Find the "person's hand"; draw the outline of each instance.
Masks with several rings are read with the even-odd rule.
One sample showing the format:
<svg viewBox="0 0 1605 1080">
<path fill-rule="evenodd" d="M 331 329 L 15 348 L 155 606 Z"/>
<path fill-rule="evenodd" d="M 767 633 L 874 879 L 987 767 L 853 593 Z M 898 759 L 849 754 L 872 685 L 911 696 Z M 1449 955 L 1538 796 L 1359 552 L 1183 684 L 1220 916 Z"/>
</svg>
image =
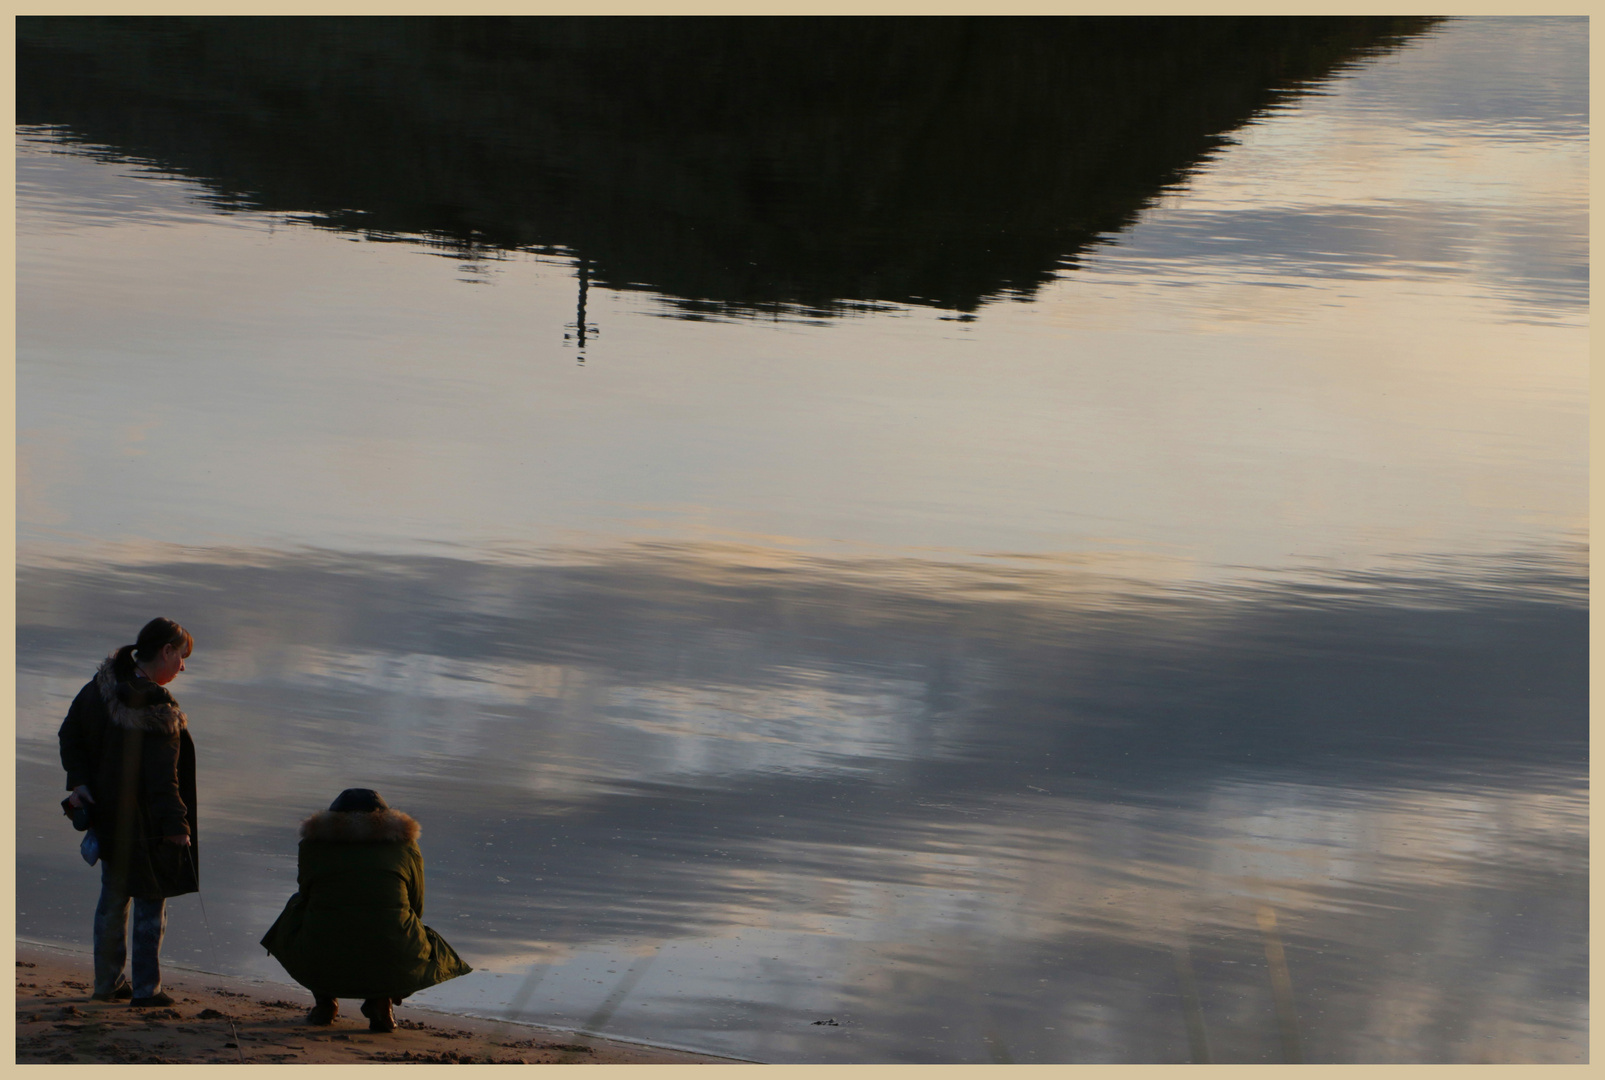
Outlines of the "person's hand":
<svg viewBox="0 0 1605 1080">
<path fill-rule="evenodd" d="M 166 842 L 182 846 L 190 846 L 191 842 L 190 838 L 188 834 L 180 834 L 163 837 Z"/>
<path fill-rule="evenodd" d="M 68 797 L 68 802 L 72 807 L 77 808 L 85 804 L 93 804 L 94 801 L 86 786 L 81 785 L 72 790 Z"/>
</svg>

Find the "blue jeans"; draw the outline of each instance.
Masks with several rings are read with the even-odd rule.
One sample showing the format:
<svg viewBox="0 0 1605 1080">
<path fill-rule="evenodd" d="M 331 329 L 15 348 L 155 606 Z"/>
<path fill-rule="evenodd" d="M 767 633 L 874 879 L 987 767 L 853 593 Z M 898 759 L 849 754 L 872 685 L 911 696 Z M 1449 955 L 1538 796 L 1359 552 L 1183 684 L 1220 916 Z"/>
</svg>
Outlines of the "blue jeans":
<svg viewBox="0 0 1605 1080">
<path fill-rule="evenodd" d="M 94 971 L 94 994 L 111 994 L 122 980 L 125 961 L 128 957 L 127 929 L 130 898 L 114 890 L 103 878 L 101 894 L 95 911 L 93 933 Z M 132 994 L 137 998 L 153 996 L 161 991 L 159 955 L 166 924 L 165 900 L 132 898 L 133 915 L 132 934 Z"/>
</svg>

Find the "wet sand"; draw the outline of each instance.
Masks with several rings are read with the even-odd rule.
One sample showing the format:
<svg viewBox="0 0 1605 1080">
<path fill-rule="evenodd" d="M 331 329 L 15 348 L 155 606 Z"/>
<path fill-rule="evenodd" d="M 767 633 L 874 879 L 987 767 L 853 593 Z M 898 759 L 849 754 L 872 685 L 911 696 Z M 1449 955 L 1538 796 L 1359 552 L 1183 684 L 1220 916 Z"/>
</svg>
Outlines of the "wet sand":
<svg viewBox="0 0 1605 1080">
<path fill-rule="evenodd" d="M 197 1063 L 334 1064 L 400 1062 L 466 1064 L 688 1064 L 733 1063 L 730 1059 L 646 1046 L 511 1023 L 443 1014 L 405 1004 L 396 1010 L 397 1029 L 390 1033 L 372 1033 L 355 1000 L 340 1002 L 341 1014 L 330 1027 L 311 1027 L 304 1020 L 313 998 L 304 989 L 163 966 L 163 989 L 176 1000 L 172 1007 L 133 1009 L 124 1002 L 93 1002 L 91 958 L 89 954 L 18 942 L 16 953 L 16 1063 L 192 1064 Z"/>
</svg>

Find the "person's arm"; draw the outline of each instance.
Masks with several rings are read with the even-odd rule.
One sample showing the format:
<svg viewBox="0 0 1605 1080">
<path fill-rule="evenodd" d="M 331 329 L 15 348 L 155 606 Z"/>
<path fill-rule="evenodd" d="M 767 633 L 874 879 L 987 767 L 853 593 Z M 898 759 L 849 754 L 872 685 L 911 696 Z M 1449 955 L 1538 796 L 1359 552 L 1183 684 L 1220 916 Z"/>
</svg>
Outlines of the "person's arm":
<svg viewBox="0 0 1605 1080">
<path fill-rule="evenodd" d="M 181 796 L 178 774 L 179 738 L 176 732 L 169 738 L 146 737 L 143 741 L 141 769 L 141 779 L 145 801 L 157 830 L 167 841 L 186 846 L 190 844 L 186 807 Z"/>
<path fill-rule="evenodd" d="M 410 847 L 410 872 L 408 878 L 408 890 L 411 909 L 419 919 L 423 918 L 425 885 L 424 865 L 420 850 L 414 842 Z"/>
<path fill-rule="evenodd" d="M 82 799 L 93 802 L 88 786 L 92 779 L 94 763 L 94 750 L 84 718 L 85 706 L 81 703 L 82 691 L 71 705 L 58 732 L 61 762 L 66 772 L 66 789 L 73 793 L 74 806 Z"/>
</svg>

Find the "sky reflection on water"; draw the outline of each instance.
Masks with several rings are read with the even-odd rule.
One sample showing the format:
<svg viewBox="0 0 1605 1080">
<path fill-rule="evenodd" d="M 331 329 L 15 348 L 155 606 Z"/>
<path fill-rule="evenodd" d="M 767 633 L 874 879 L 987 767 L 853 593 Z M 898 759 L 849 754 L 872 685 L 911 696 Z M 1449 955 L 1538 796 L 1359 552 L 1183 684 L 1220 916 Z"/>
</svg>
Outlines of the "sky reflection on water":
<svg viewBox="0 0 1605 1080">
<path fill-rule="evenodd" d="M 967 553 L 1094 553 L 1131 560 L 1140 576 L 1234 577 L 1236 568 L 1371 567 L 1385 560 L 1508 552 L 1539 536 L 1582 535 L 1586 450 L 1586 138 L 1575 119 L 1519 142 L 1489 136 L 1485 122 L 1422 115 L 1417 93 L 1456 43 L 1512 34 L 1497 21 L 1464 23 L 1332 83 L 1332 92 L 1241 130 L 1240 144 L 1030 303 L 989 305 L 975 324 L 916 309 L 834 320 L 830 325 L 689 323 L 652 317 L 656 300 L 593 288 L 589 316 L 601 329 L 584 368 L 565 362 L 563 327 L 574 319 L 573 266 L 549 256 L 514 256 L 468 275 L 488 288 L 454 288 L 457 264 L 401 244 L 358 244 L 249 214 L 202 217 L 191 186 L 78 157 L 37 152 L 49 143 L 27 135 L 19 159 L 19 542 L 97 545 L 115 520 L 125 536 L 174 543 L 437 552 L 605 543 L 620 535 Z M 168 443 L 209 449 L 177 461 L 160 491 L 137 483 L 156 429 Z M 1516 35 L 1570 57 L 1570 24 L 1539 21 Z M 164 390 L 136 423 L 117 409 L 153 376 Z M 1540 97 L 1564 119 L 1577 103 L 1559 92 Z M 1532 75 L 1538 88 L 1553 87 L 1560 60 Z"/>
<path fill-rule="evenodd" d="M 590 287 L 588 315 L 602 330 L 576 364 L 574 261 L 557 252 L 445 259 L 423 242 L 370 243 L 263 211 L 218 212 L 199 185 L 75 151 L 48 125 L 23 130 L 18 151 L 18 934 L 81 944 L 95 896 L 59 815 L 54 728 L 96 660 L 159 610 L 192 629 L 199 648 L 177 691 L 197 731 L 208 910 L 225 969 L 282 979 L 255 944 L 293 887 L 295 823 L 346 786 L 369 783 L 423 822 L 431 921 L 481 970 L 419 1001 L 771 1061 L 1582 1061 L 1587 1059 L 1586 22 L 1456 19 L 1275 108 L 1124 228 L 1020 303 L 990 298 L 971 321 L 915 305 L 818 319 L 684 318 L 683 297 Z M 175 900 L 169 957 L 214 962 L 195 913 Z"/>
<path fill-rule="evenodd" d="M 50 806 L 52 705 L 73 691 L 107 624 L 134 621 L 152 594 L 186 616 L 204 647 L 182 699 L 198 722 L 213 913 L 230 969 L 277 977 L 253 942 L 293 884 L 293 824 L 329 791 L 371 784 L 424 820 L 433 919 L 484 973 L 425 993 L 420 1001 L 589 1028 L 632 964 L 655 958 L 602 1020 L 621 1034 L 771 1060 L 985 1060 L 999 1046 L 1014 1060 L 1188 1060 L 1176 963 L 1190 963 L 1215 1060 L 1282 1060 L 1257 913 L 1272 909 L 1298 985 L 1299 1051 L 1308 1060 L 1572 1060 L 1585 1032 L 1586 772 L 1585 610 L 1564 561 L 1545 559 L 1552 583 L 1491 575 L 1476 588 L 1424 581 L 1380 589 L 1342 582 L 1252 596 L 1094 596 L 1083 606 L 1040 590 L 871 587 L 826 568 L 749 567 L 713 551 L 655 552 L 579 565 L 516 566 L 333 555 L 34 570 L 20 592 L 20 876 L 61 883 L 23 905 L 23 935 L 72 939 L 93 898 L 70 887 Z M 195 928 L 174 919 L 177 956 L 203 949 Z M 1407 1003 L 1426 1018 L 1404 1033 L 1395 1012 Z"/>
</svg>

